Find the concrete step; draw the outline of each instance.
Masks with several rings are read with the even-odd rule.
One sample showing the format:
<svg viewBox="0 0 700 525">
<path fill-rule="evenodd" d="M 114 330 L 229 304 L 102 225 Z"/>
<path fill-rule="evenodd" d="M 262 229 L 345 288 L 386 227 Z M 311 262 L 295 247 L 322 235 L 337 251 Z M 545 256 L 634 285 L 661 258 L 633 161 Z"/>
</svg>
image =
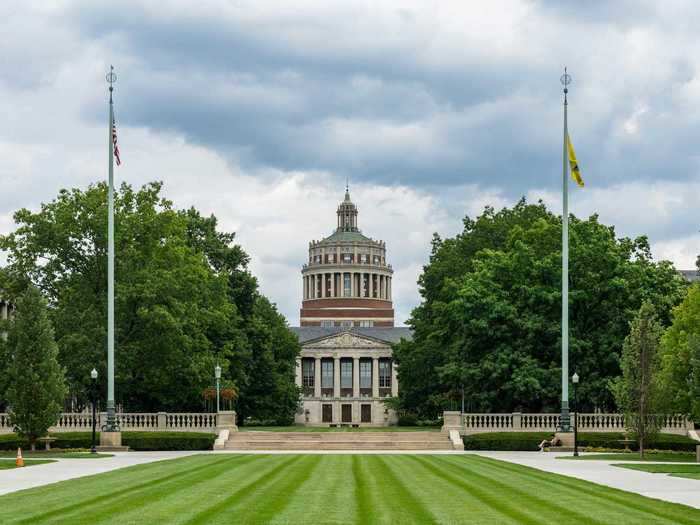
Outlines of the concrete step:
<svg viewBox="0 0 700 525">
<path fill-rule="evenodd" d="M 438 432 L 300 432 L 273 432 L 257 431 L 247 432 L 232 432 L 225 445 L 225 449 L 232 450 L 453 450 L 452 444 L 447 436 Z"/>
</svg>

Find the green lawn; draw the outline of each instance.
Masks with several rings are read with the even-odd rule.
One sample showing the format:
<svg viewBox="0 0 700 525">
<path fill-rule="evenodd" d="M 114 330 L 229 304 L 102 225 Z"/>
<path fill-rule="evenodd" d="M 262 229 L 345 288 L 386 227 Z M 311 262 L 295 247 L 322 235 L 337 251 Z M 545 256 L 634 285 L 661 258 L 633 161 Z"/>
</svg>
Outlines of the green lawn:
<svg viewBox="0 0 700 525">
<path fill-rule="evenodd" d="M 238 455 L 220 454 L 193 456 L 143 465 L 0 496 L 0 523 L 65 523 L 76 524 L 109 523 L 159 523 L 198 524 L 221 523 L 399 523 L 403 525 L 431 523 L 528 524 L 553 523 L 602 524 L 677 523 L 700 524 L 700 510 L 647 498 L 574 479 L 474 455 L 429 456 L 423 455 Z"/>
<path fill-rule="evenodd" d="M 11 459 L 0 459 L 0 470 L 7 470 L 17 468 L 14 459 L 10 460 Z M 25 467 L 28 466 L 55 462 L 52 460 L 44 459 L 38 460 L 40 459 L 25 459 Z"/>
<path fill-rule="evenodd" d="M 660 473 L 669 474 L 675 477 L 683 477 L 693 479 L 700 479 L 700 464 L 675 464 L 671 465 L 667 464 L 617 464 L 614 466 L 653 473 Z"/>
<path fill-rule="evenodd" d="M 696 461 L 696 453 L 666 452 L 654 452 L 646 453 L 643 461 L 637 453 L 631 453 L 612 453 L 586 454 L 575 457 L 571 455 L 557 457 L 557 459 L 576 460 L 587 460 L 624 461 L 667 462 L 692 463 Z"/>
<path fill-rule="evenodd" d="M 317 427 L 297 425 L 293 426 L 240 426 L 238 431 L 255 431 L 278 432 L 404 432 L 427 431 L 439 432 L 442 427 L 410 426 L 365 427 Z"/>
</svg>

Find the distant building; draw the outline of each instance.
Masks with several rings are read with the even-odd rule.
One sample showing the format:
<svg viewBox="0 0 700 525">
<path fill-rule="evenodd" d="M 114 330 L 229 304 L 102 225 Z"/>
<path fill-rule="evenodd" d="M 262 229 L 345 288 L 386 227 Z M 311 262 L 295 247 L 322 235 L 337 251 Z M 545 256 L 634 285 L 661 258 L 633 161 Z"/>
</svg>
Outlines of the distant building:
<svg viewBox="0 0 700 525">
<path fill-rule="evenodd" d="M 345 198 L 337 208 L 337 228 L 331 235 L 320 241 L 309 242 L 308 263 L 302 267 L 303 296 L 300 318 L 300 326 L 347 327 L 394 327 L 394 312 L 392 304 L 392 284 L 393 270 L 386 260 L 386 246 L 384 242 L 371 239 L 362 234 L 358 227 L 358 211 L 346 189 Z"/>
<path fill-rule="evenodd" d="M 698 270 L 681 270 L 679 271 L 688 281 L 693 282 L 700 281 L 700 275 L 698 274 Z"/>
<path fill-rule="evenodd" d="M 346 188 L 345 198 L 337 208 L 337 227 L 331 235 L 320 241 L 312 241 L 309 245 L 308 262 L 302 268 L 303 293 L 299 327 L 292 328 L 299 338 L 303 350 L 297 362 L 296 384 L 302 388 L 302 406 L 296 417 L 296 423 L 312 425 L 382 426 L 396 423 L 396 413 L 385 406 L 385 399 L 399 394 L 396 369 L 392 356 L 392 344 L 411 337 L 411 329 L 395 327 L 392 300 L 393 269 L 386 261 L 386 243 L 364 236 L 358 228 L 358 212 Z"/>
</svg>

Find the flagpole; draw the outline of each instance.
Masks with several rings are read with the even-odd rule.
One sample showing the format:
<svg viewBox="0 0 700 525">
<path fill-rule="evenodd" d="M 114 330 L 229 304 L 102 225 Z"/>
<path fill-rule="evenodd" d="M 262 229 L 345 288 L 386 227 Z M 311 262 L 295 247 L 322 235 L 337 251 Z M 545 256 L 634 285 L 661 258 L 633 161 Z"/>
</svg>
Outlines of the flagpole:
<svg viewBox="0 0 700 525">
<path fill-rule="evenodd" d="M 107 257 L 108 261 L 107 320 L 107 370 L 108 380 L 107 411 L 107 421 L 104 430 L 108 432 L 118 432 L 119 428 L 115 413 L 114 346 L 114 192 L 113 169 L 114 154 L 113 135 L 114 116 L 113 107 L 113 85 L 116 80 L 116 76 L 113 71 L 114 67 L 110 65 L 110 71 L 105 78 L 109 84 L 109 101 L 108 148 L 109 164 L 108 187 L 108 252 Z"/>
<path fill-rule="evenodd" d="M 567 150 L 568 130 L 567 116 L 568 102 L 567 98 L 568 86 L 571 82 L 571 78 L 565 67 L 564 74 L 560 80 L 564 87 L 564 111 L 563 144 L 562 187 L 563 202 L 562 223 L 562 314 L 561 321 L 562 375 L 561 379 L 562 383 L 561 412 L 559 430 L 563 432 L 571 431 L 570 420 L 568 387 L 569 329 L 569 237 L 568 180 Z"/>
</svg>

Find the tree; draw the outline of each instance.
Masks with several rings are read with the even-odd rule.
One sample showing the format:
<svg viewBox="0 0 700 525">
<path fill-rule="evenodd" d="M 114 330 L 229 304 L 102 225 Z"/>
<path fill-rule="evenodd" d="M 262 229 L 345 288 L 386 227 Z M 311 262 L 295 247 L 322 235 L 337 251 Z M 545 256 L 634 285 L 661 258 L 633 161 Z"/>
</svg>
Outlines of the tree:
<svg viewBox="0 0 700 525">
<path fill-rule="evenodd" d="M 58 348 L 54 338 L 54 332 L 46 310 L 46 303 L 41 294 L 35 287 L 30 287 L 19 297 L 14 319 L 10 324 L 6 349 L 6 367 L 7 387 L 6 396 L 9 406 L 10 421 L 16 431 L 20 436 L 29 440 L 33 451 L 37 439 L 46 435 L 49 427 L 56 423 L 61 413 L 66 392 L 64 371 L 58 362 Z"/>
<path fill-rule="evenodd" d="M 627 428 L 635 434 L 638 441 L 640 456 L 644 457 L 645 446 L 658 431 L 658 420 L 656 416 L 660 407 L 659 368 L 659 346 L 663 328 L 657 320 L 654 307 L 650 302 L 645 300 L 634 320 L 630 324 L 630 333 L 624 340 L 621 362 L 622 376 L 610 382 L 618 405 L 624 411 Z"/>
<path fill-rule="evenodd" d="M 692 335 L 689 341 L 689 350 L 691 367 L 690 374 L 690 386 L 689 390 L 691 395 L 690 415 L 693 421 L 700 421 L 700 336 Z"/>
<path fill-rule="evenodd" d="M 695 414 L 700 417 L 696 407 L 698 398 L 693 392 L 691 386 L 695 369 L 693 362 L 694 354 L 697 350 L 698 339 L 700 339 L 700 282 L 692 285 L 682 303 L 672 310 L 672 324 L 665 332 L 661 341 L 662 367 L 663 383 L 669 410 L 687 415 Z"/>
<path fill-rule="evenodd" d="M 414 330 L 412 341 L 404 341 L 394 346 L 401 388 L 399 396 L 403 408 L 432 419 L 448 406 L 455 387 L 455 373 L 464 384 L 467 410 L 507 412 L 517 409 L 532 411 L 558 411 L 560 401 L 561 353 L 561 219 L 548 211 L 544 204 L 527 204 L 523 199 L 513 207 L 497 211 L 487 207 L 477 219 L 465 218 L 463 232 L 446 240 L 434 235 L 430 258 L 419 279 L 422 303 L 414 309 L 408 323 Z M 607 387 L 608 380 L 620 374 L 619 358 L 630 320 L 645 298 L 657 305 L 661 321 L 668 325 L 670 308 L 680 302 L 687 285 L 669 262 L 653 262 L 647 238 L 616 238 L 614 228 L 601 224 L 595 215 L 584 221 L 572 216 L 570 222 L 570 368 L 586 379 L 578 388 L 581 407 L 612 409 L 615 402 Z"/>
<path fill-rule="evenodd" d="M 202 391 L 214 383 L 214 368 L 218 362 L 223 370 L 221 379 L 233 381 L 240 393 L 239 404 L 252 393 L 246 389 L 252 381 L 256 353 L 261 352 L 254 339 L 260 331 L 271 327 L 250 326 L 255 304 L 263 300 L 254 277 L 247 271 L 248 255 L 235 242 L 235 234 L 218 231 L 216 217 L 203 217 L 195 209 L 177 210 L 161 194 L 161 183 L 150 183 L 137 190 L 124 183 L 115 194 L 115 272 L 116 402 L 129 411 L 185 411 L 202 409 Z M 88 400 L 89 372 L 93 366 L 106 378 L 105 363 L 106 319 L 106 184 L 100 183 L 83 190 L 62 190 L 54 201 L 42 205 L 38 213 L 23 209 L 15 213 L 16 231 L 0 239 L 0 248 L 9 253 L 3 286 L 15 294 L 31 283 L 40 288 L 48 298 L 56 331 L 60 362 L 66 367 L 71 397 L 78 408 Z M 292 372 L 299 343 L 278 356 Z M 275 378 L 294 391 L 294 375 Z M 259 374 L 272 374 L 283 365 L 279 362 L 273 370 L 260 369 Z M 276 325 L 281 333 L 288 330 L 283 320 Z M 288 414 L 287 405 L 281 402 L 282 413 Z"/>
</svg>

